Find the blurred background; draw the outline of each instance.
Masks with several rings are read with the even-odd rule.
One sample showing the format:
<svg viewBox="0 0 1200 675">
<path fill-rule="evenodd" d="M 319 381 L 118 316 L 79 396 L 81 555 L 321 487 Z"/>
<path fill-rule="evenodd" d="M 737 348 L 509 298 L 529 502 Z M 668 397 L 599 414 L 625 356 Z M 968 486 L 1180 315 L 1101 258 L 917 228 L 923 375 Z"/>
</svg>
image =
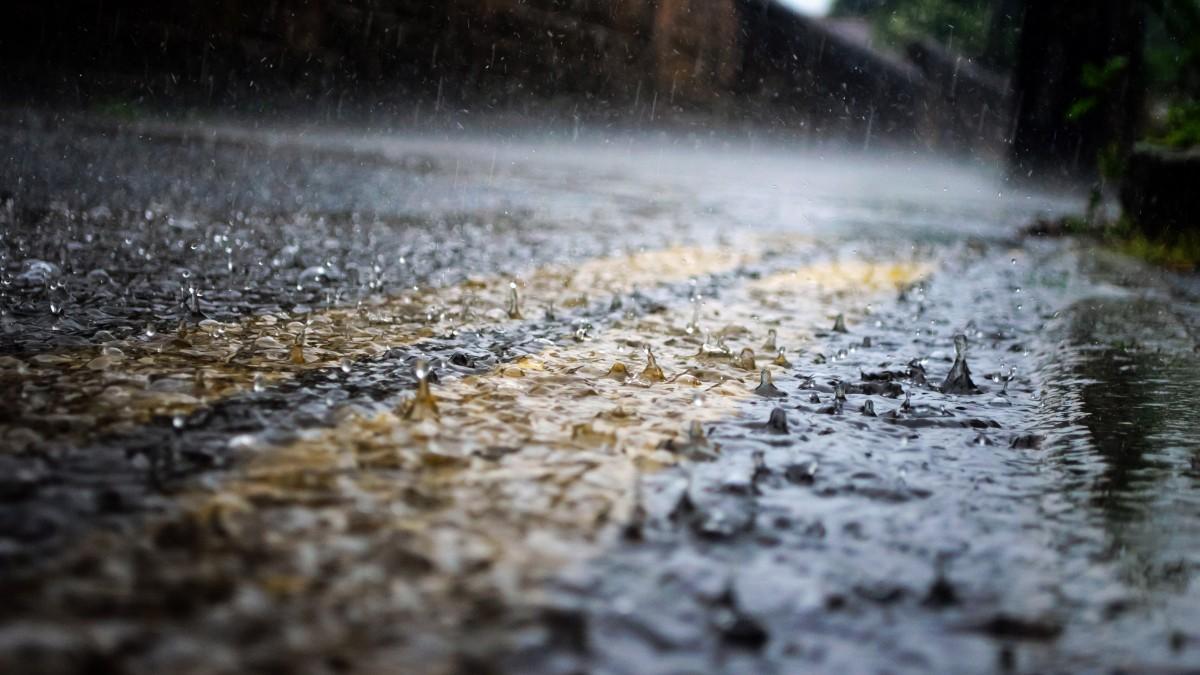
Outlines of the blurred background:
<svg viewBox="0 0 1200 675">
<path fill-rule="evenodd" d="M 128 116 L 145 109 L 228 111 L 235 114 L 305 115 L 384 126 L 452 127 L 498 123 L 534 126 L 577 124 L 762 131 L 808 139 L 918 147 L 1012 161 L 1014 174 L 1093 179 L 1145 137 L 1176 146 L 1193 145 L 1200 134 L 1196 98 L 1200 83 L 1200 8 L 1196 0 L 1070 0 L 1052 3 L 1011 0 L 268 0 L 249 3 L 232 0 L 9 0 L 0 27 L 4 99 L 11 104 L 41 101 Z"/>
</svg>

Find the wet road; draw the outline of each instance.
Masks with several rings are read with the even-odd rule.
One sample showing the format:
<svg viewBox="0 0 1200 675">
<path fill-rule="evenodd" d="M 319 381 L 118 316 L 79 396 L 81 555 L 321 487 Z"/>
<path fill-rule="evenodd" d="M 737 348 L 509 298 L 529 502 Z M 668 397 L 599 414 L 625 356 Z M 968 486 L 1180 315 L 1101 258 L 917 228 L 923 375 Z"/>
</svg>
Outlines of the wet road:
<svg viewBox="0 0 1200 675">
<path fill-rule="evenodd" d="M 1199 310 L 1195 285 L 1071 241 L 1022 240 L 1017 229 L 1033 218 L 1079 207 L 1073 200 L 1015 192 L 984 167 L 921 158 L 789 145 L 773 139 L 585 133 L 580 138 L 510 134 L 435 136 L 291 126 L 146 122 L 134 126 L 10 113 L 0 129 L 0 382 L 11 393 L 0 405 L 0 583 L 9 602 L 0 611 L 0 665 L 25 671 L 210 672 L 929 672 L 1186 671 L 1200 667 L 1200 438 L 1196 433 Z M 955 335 L 965 337 L 966 378 L 956 360 Z M 432 400 L 414 392 L 426 370 Z"/>
</svg>

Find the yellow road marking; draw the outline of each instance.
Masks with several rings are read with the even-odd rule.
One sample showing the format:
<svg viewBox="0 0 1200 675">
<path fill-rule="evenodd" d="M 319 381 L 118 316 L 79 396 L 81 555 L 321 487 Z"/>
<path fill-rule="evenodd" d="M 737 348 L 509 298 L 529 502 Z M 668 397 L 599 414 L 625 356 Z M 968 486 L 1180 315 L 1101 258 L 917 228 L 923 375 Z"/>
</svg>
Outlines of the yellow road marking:
<svg viewBox="0 0 1200 675">
<path fill-rule="evenodd" d="M 688 330 L 690 307 L 619 323 L 591 341 L 552 347 L 486 374 L 452 381 L 435 388 L 441 419 L 412 421 L 397 413 L 363 417 L 350 414 L 336 428 L 320 431 L 284 448 L 261 447 L 218 492 L 193 494 L 190 517 L 225 556 L 253 550 L 259 558 L 246 583 L 293 598 L 317 581 L 297 571 L 294 552 L 304 549 L 319 560 L 337 550 L 352 558 L 341 569 L 378 563 L 381 555 L 399 550 L 421 572 L 383 581 L 367 577 L 350 591 L 360 598 L 400 592 L 416 609 L 399 611 L 433 641 L 452 633 L 480 599 L 498 597 L 511 606 L 527 602 L 542 580 L 569 563 L 585 559 L 614 537 L 635 506 L 637 473 L 680 459 L 661 445 L 691 422 L 729 419 L 750 394 L 759 377 L 732 358 L 699 357 L 704 337 Z M 825 325 L 833 312 L 846 314 L 852 328 L 866 306 L 929 272 L 925 264 L 852 261 L 803 268 L 744 284 L 703 305 L 699 326 L 724 337 L 731 353 L 760 348 L 770 327 L 782 347 L 804 347 L 813 327 Z M 665 372 L 663 381 L 639 380 L 648 344 Z M 628 380 L 610 376 L 615 362 L 627 364 Z M 756 365 L 771 368 L 769 355 L 758 353 Z M 349 539 L 359 543 L 346 549 L 329 545 Z M 297 527 L 293 516 L 300 511 L 311 514 Z M 438 626 L 423 622 L 427 616 L 439 617 Z M 290 523 L 285 537 L 278 532 L 282 522 Z"/>
<path fill-rule="evenodd" d="M 537 312 L 557 301 L 560 307 L 584 302 L 586 294 L 621 293 L 643 286 L 724 272 L 757 259 L 757 252 L 728 252 L 720 249 L 682 246 L 586 261 L 577 266 L 546 266 L 514 279 L 499 277 L 476 278 L 448 287 L 419 289 L 404 296 L 371 298 L 360 306 L 322 309 L 303 317 L 285 314 L 252 317 L 240 322 L 203 321 L 183 333 L 115 341 L 98 348 L 37 355 L 28 358 L 0 357 L 0 387 L 17 394 L 7 399 L 6 422 L 0 425 L 0 438 L 17 449 L 37 443 L 42 433 L 73 432 L 80 436 L 131 428 L 156 415 L 180 415 L 260 385 L 269 385 L 312 369 L 337 367 L 345 358 L 352 361 L 381 354 L 389 349 L 458 330 L 473 330 L 509 321 L 510 283 L 517 286 L 525 313 Z M 295 343 L 304 334 L 304 345 L 297 354 Z"/>
</svg>

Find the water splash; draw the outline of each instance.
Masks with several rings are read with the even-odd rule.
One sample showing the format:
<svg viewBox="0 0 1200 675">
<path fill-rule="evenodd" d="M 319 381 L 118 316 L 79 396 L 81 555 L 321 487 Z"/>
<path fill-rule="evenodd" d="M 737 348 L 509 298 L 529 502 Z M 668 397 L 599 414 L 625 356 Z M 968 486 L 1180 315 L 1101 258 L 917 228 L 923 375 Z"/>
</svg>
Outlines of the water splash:
<svg viewBox="0 0 1200 675">
<path fill-rule="evenodd" d="M 520 296 L 516 282 L 510 282 L 509 287 L 510 288 L 508 302 L 506 310 L 507 315 L 510 319 L 519 320 L 523 318 L 520 308 Z"/>
<path fill-rule="evenodd" d="M 616 380 L 623 382 L 627 380 L 630 374 L 626 365 L 621 362 L 615 362 L 608 371 L 606 375 L 607 378 Z"/>
<path fill-rule="evenodd" d="M 781 347 L 777 351 L 776 357 L 772 363 L 777 366 L 784 368 L 791 368 L 793 364 L 786 358 L 785 349 Z"/>
<path fill-rule="evenodd" d="M 762 346 L 762 350 L 768 353 L 778 351 L 777 342 L 777 331 L 773 328 L 768 331 L 767 339 Z"/>
<path fill-rule="evenodd" d="M 843 314 L 839 313 L 836 317 L 831 331 L 844 334 L 849 332 L 846 326 L 844 316 Z"/>
<path fill-rule="evenodd" d="M 753 350 L 748 347 L 743 348 L 734 362 L 734 366 L 743 370 L 754 372 L 758 370 L 755 360 L 755 354 Z"/>
<path fill-rule="evenodd" d="M 304 347 L 306 342 L 307 326 L 305 326 L 297 336 L 290 348 L 290 362 L 296 365 L 304 365 L 306 361 L 304 354 Z"/>
<path fill-rule="evenodd" d="M 429 386 L 430 368 L 429 362 L 425 359 L 417 359 L 414 368 L 414 373 L 418 379 L 416 395 L 408 401 L 403 412 L 403 418 L 415 421 L 436 420 L 440 417 L 436 399 L 433 395 Z"/>
<path fill-rule="evenodd" d="M 957 334 L 954 339 L 955 349 L 955 359 L 951 369 L 946 378 L 940 387 L 943 393 L 952 394 L 975 395 L 983 392 L 972 381 L 965 354 L 967 347 L 967 337 L 963 334 Z"/>
<path fill-rule="evenodd" d="M 664 372 L 658 364 L 650 347 L 647 345 L 645 349 L 647 361 L 647 365 L 639 375 L 639 379 L 646 382 L 663 382 L 666 378 Z"/>
<path fill-rule="evenodd" d="M 776 433 L 785 434 L 789 432 L 789 421 L 786 411 L 782 408 L 776 407 L 771 412 L 766 427 L 769 430 Z"/>
<path fill-rule="evenodd" d="M 774 385 L 770 371 L 764 367 L 760 374 L 760 384 L 754 389 L 754 393 L 759 396 L 771 398 L 778 398 L 787 397 L 786 393 L 779 389 Z"/>
<path fill-rule="evenodd" d="M 711 461 L 717 457 L 716 450 L 710 442 L 702 424 L 699 420 L 692 420 L 687 429 L 686 436 L 682 439 L 671 438 L 664 441 L 658 447 L 695 461 Z"/>
<path fill-rule="evenodd" d="M 691 319 L 685 328 L 685 332 L 689 335 L 694 335 L 700 331 L 701 300 L 699 296 L 692 297 L 693 310 Z"/>
</svg>

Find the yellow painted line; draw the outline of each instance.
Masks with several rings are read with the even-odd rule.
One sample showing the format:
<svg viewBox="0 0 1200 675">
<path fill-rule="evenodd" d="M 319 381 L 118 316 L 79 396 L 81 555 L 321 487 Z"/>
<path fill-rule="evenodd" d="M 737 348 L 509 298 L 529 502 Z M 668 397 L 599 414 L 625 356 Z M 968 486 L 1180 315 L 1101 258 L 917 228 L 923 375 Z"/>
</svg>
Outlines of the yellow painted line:
<svg viewBox="0 0 1200 675">
<path fill-rule="evenodd" d="M 204 321 L 182 332 L 109 342 L 101 347 L 24 357 L 0 356 L 0 387 L 17 395 L 10 399 L 8 421 L 0 425 L 0 438 L 14 448 L 37 443 L 42 431 L 73 432 L 81 436 L 131 428 L 156 415 L 184 414 L 231 396 L 296 376 L 308 370 L 337 367 L 345 360 L 353 361 L 378 355 L 389 349 L 455 331 L 477 330 L 512 320 L 522 313 L 538 317 L 549 305 L 573 306 L 606 293 L 623 293 L 638 287 L 724 272 L 757 259 L 757 253 L 681 246 L 581 262 L 578 266 L 559 265 L 540 268 L 522 276 L 474 278 L 449 287 L 420 289 L 398 297 L 372 297 L 359 306 L 321 309 L 304 316 L 284 314 L 256 316 L 237 322 Z M 509 308 L 513 286 L 521 297 L 516 314 Z M 295 346 L 303 334 L 304 346 Z"/>
<path fill-rule="evenodd" d="M 758 381 L 757 366 L 777 369 L 760 349 L 773 328 L 780 347 L 806 348 L 812 327 L 828 325 L 834 314 L 844 313 L 852 331 L 868 304 L 893 296 L 894 285 L 911 283 L 929 272 L 926 264 L 847 261 L 797 269 L 745 283 L 702 305 L 698 330 L 688 331 L 693 315 L 688 307 L 622 322 L 589 341 L 551 347 L 488 373 L 434 386 L 439 418 L 408 419 L 403 410 L 365 418 L 350 412 L 336 428 L 316 432 L 286 447 L 243 446 L 251 458 L 218 491 L 191 494 L 188 520 L 217 543 L 206 555 L 239 557 L 241 551 L 256 551 L 257 563 L 242 582 L 290 598 L 304 597 L 321 580 L 295 572 L 296 549 L 324 559 L 332 541 L 354 540 L 349 554 L 366 566 L 390 555 L 414 562 L 419 572 L 368 582 L 353 591 L 363 598 L 396 592 L 441 623 L 416 629 L 451 636 L 478 601 L 495 597 L 512 606 L 527 603 L 547 576 L 593 554 L 616 536 L 636 506 L 638 473 L 680 461 L 680 454 L 664 447 L 664 441 L 688 442 L 681 431 L 691 423 L 734 418 Z M 758 352 L 754 371 L 734 358 L 711 356 L 719 340 L 735 355 L 747 348 Z M 650 346 L 664 377 L 648 373 L 644 347 Z M 312 514 L 299 526 L 287 517 L 300 509 Z M 624 363 L 628 378 L 613 377 L 615 363 Z M 285 535 L 279 533 L 279 522 L 292 523 Z M 700 356 L 707 332 L 709 356 Z"/>
</svg>

